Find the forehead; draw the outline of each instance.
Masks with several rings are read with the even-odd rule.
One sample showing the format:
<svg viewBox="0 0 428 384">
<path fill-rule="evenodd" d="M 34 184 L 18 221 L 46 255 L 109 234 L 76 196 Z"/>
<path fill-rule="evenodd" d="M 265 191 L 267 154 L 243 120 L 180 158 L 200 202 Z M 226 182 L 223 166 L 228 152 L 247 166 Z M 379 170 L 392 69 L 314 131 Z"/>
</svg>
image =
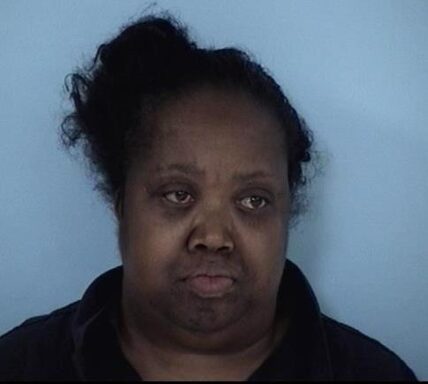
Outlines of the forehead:
<svg viewBox="0 0 428 384">
<path fill-rule="evenodd" d="M 171 135 L 194 137 L 203 134 L 221 135 L 221 133 L 230 135 L 244 133 L 258 139 L 266 134 L 277 136 L 282 135 L 281 129 L 278 121 L 268 109 L 264 107 L 253 97 L 242 91 L 206 86 L 189 91 L 175 100 L 171 100 L 159 108 L 156 121 L 160 138 Z"/>
<path fill-rule="evenodd" d="M 222 171 L 233 170 L 253 171 L 258 168 L 270 173 L 275 169 L 279 172 L 284 172 L 284 165 L 286 156 L 284 150 L 284 133 L 277 120 L 271 112 L 261 105 L 252 97 L 242 92 L 208 88 L 202 88 L 188 93 L 175 100 L 169 101 L 158 109 L 155 119 L 155 132 L 152 143 L 148 163 L 158 169 L 174 163 L 189 164 L 202 169 Z"/>
</svg>

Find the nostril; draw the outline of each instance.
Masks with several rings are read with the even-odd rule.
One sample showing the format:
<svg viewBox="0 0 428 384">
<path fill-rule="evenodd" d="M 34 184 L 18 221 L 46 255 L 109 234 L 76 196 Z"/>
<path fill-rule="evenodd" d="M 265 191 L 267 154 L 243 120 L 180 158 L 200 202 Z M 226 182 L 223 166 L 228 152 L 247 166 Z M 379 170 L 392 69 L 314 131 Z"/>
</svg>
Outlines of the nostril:
<svg viewBox="0 0 428 384">
<path fill-rule="evenodd" d="M 201 243 L 200 243 L 196 245 L 195 248 L 195 249 L 199 251 L 203 251 L 207 250 L 207 246 Z"/>
<path fill-rule="evenodd" d="M 210 247 L 202 242 L 195 245 L 194 244 L 193 250 L 195 251 L 202 252 L 206 252 L 208 251 L 217 253 L 222 254 L 226 254 L 231 252 L 233 248 L 233 247 L 228 245 L 224 245 L 217 247 Z"/>
<path fill-rule="evenodd" d="M 232 248 L 229 246 L 224 246 L 220 247 L 217 251 L 220 253 L 226 253 L 230 252 Z"/>
<path fill-rule="evenodd" d="M 198 227 L 192 232 L 187 240 L 187 246 L 190 252 L 205 252 L 222 253 L 226 254 L 232 252 L 234 248 L 234 244 L 231 236 L 225 233 L 223 229 L 220 229 L 207 231 L 207 227 L 203 228 Z"/>
</svg>

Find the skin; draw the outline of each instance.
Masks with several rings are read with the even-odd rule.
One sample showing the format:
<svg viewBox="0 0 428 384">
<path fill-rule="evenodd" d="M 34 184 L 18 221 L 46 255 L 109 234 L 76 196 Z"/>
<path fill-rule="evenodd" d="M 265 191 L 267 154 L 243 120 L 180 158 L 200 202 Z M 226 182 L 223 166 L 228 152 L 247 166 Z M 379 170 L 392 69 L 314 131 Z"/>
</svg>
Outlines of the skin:
<svg viewBox="0 0 428 384">
<path fill-rule="evenodd" d="M 283 132 L 274 116 L 251 97 L 242 93 L 203 87 L 162 106 L 155 117 L 156 132 L 149 154 L 143 158 L 136 158 L 128 172 L 123 199 L 117 209 L 120 247 L 124 271 L 120 341 L 125 355 L 144 380 L 223 380 L 241 380 L 247 378 L 271 352 L 285 332 L 286 322 L 275 318 L 276 298 L 283 270 L 287 245 L 290 203 Z"/>
</svg>

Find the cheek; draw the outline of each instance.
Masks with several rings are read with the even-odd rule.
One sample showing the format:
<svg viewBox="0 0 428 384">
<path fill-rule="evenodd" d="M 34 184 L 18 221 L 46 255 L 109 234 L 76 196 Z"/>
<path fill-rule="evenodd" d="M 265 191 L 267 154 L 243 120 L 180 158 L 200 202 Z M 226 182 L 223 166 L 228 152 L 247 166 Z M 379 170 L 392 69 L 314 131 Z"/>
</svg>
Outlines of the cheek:
<svg viewBox="0 0 428 384">
<path fill-rule="evenodd" d="M 284 265 L 287 242 L 287 231 L 282 219 L 278 219 L 264 225 L 263 227 L 253 228 L 246 228 L 245 235 L 240 237 L 240 241 L 248 256 L 246 261 L 249 267 L 252 271 L 253 281 L 258 291 L 262 292 L 267 290 L 274 291 L 278 286 L 281 278 Z"/>
<path fill-rule="evenodd" d="M 124 266 L 128 265 L 141 275 L 149 275 L 153 273 L 160 273 L 179 255 L 182 248 L 182 232 L 179 225 L 166 225 L 165 221 L 155 212 L 149 209 L 133 209 L 131 205 L 128 208 L 128 214 L 122 221 L 120 234 L 121 238 L 120 245 L 122 258 Z"/>
</svg>

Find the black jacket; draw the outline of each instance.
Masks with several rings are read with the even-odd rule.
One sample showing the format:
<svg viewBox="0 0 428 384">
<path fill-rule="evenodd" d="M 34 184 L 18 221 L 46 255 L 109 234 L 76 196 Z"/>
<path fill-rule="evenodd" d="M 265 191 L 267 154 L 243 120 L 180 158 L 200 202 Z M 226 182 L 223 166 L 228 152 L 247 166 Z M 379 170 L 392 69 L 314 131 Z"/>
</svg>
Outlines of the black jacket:
<svg viewBox="0 0 428 384">
<path fill-rule="evenodd" d="M 122 354 L 116 335 L 114 324 L 120 303 L 122 268 L 118 267 L 98 277 L 89 287 L 81 300 L 46 315 L 29 319 L 0 338 L 0 380 L 140 380 L 139 376 Z M 415 375 L 399 357 L 377 341 L 346 325 L 340 323 L 322 314 L 315 297 L 307 281 L 299 269 L 288 259 L 278 297 L 278 311 L 285 311 L 291 318 L 287 332 L 281 344 L 261 366 L 249 377 L 249 381 L 304 380 L 416 380 Z"/>
</svg>

